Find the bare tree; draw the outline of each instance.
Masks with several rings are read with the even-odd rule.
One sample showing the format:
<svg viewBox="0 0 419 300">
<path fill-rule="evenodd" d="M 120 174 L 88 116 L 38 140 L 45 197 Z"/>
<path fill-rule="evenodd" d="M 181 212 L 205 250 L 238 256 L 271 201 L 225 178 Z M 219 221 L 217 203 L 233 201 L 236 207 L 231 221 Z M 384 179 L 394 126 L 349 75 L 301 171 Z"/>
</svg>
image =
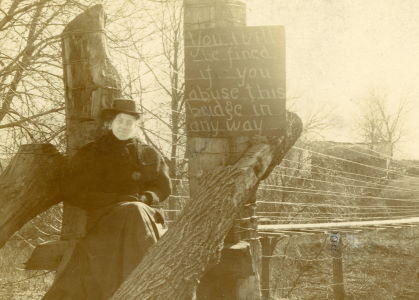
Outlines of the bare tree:
<svg viewBox="0 0 419 300">
<path fill-rule="evenodd" d="M 143 0 L 136 4 L 137 10 L 141 12 L 141 24 L 128 27 L 129 37 L 126 41 L 126 50 L 119 50 L 128 58 L 124 66 L 125 72 L 128 76 L 126 83 L 130 90 L 130 94 L 135 95 L 139 98 L 144 117 L 142 128 L 143 134 L 146 140 L 164 152 L 170 169 L 170 176 L 177 179 L 179 159 L 184 153 L 184 147 L 185 141 L 183 129 L 184 121 L 184 108 L 183 89 L 184 85 L 183 74 L 183 2 L 178 0 L 153 2 Z M 133 76 L 132 72 L 135 65 L 139 76 Z M 163 140 L 164 144 L 159 144 L 159 140 Z"/>
<path fill-rule="evenodd" d="M 179 0 L 167 1 L 148 1 L 142 0 L 131 4 L 138 13 L 125 20 L 120 20 L 125 29 L 122 33 L 123 40 L 117 37 L 112 37 L 111 46 L 115 56 L 124 57 L 124 61 L 120 67 L 127 93 L 139 101 L 143 117 L 140 125 L 143 137 L 147 143 L 151 144 L 162 152 L 169 167 L 170 176 L 173 180 L 173 195 L 186 194 L 187 187 L 182 185 L 183 180 L 186 176 L 186 161 L 185 157 L 186 137 L 183 129 L 185 120 L 183 91 L 184 87 L 183 32 L 183 1 Z M 169 219 L 173 219 L 175 215 L 174 210 L 178 210 L 184 204 L 178 201 L 184 198 L 169 198 L 168 204 L 170 212 Z M 185 193 L 180 192 L 185 189 Z"/>
<path fill-rule="evenodd" d="M 86 7 L 81 1 L 67 0 L 63 1 L 53 0 L 21 1 L 12 0 L 0 2 L 0 50 L 0 137 L 2 141 L 0 152 L 11 155 L 15 152 L 20 144 L 31 142 L 53 142 L 58 145 L 64 143 L 63 89 L 61 59 L 60 34 L 63 27 L 71 16 L 73 12 L 77 12 Z"/>
<path fill-rule="evenodd" d="M 181 33 L 181 11 L 177 5 L 181 1 L 136 1 L 126 0 L 117 4 L 113 1 L 63 0 L 49 0 L 25 1 L 10 0 L 0 2 L 0 81 L 0 156 L 7 158 L 13 155 L 22 143 L 52 142 L 65 150 L 64 104 L 64 93 L 60 42 L 62 29 L 74 16 L 91 5 L 102 2 L 109 13 L 107 20 L 107 35 L 110 40 L 110 45 L 118 61 L 122 59 L 132 66 L 138 63 L 142 68 L 140 72 L 132 68 L 125 68 L 121 73 L 126 75 L 124 79 L 125 93 L 135 97 L 136 92 L 143 103 L 150 103 L 152 99 L 163 99 L 165 103 L 147 104 L 146 121 L 158 115 L 162 121 L 157 128 L 153 122 L 146 122 L 145 126 L 152 137 L 148 141 L 158 142 L 164 136 L 160 126 L 166 123 L 173 127 L 174 136 L 170 138 L 172 127 L 167 130 L 168 143 L 159 144 L 157 148 L 164 148 L 173 141 L 172 145 L 178 145 L 179 133 L 181 125 L 181 114 L 169 113 L 170 102 L 164 99 L 174 99 L 172 111 L 181 112 L 182 86 L 182 64 Z M 155 45 L 148 48 L 153 50 L 151 55 L 144 54 L 144 45 Z M 151 91 L 157 85 L 158 89 L 169 91 L 168 95 Z M 177 161 L 171 161 L 171 165 L 176 165 Z"/>
<path fill-rule="evenodd" d="M 287 93 L 287 106 L 289 110 L 298 114 L 302 118 L 303 124 L 303 131 L 300 140 L 310 141 L 315 140 L 323 140 L 326 132 L 331 129 L 336 129 L 339 125 L 339 121 L 336 116 L 335 107 L 327 104 L 316 103 L 303 98 L 302 96 L 292 91 Z"/>
<path fill-rule="evenodd" d="M 407 112 L 407 98 L 401 98 L 395 106 L 389 104 L 388 98 L 385 93 L 381 93 L 375 90 L 371 90 L 368 95 L 361 104 L 362 111 L 358 120 L 358 126 L 359 134 L 366 143 L 370 144 L 370 148 L 375 148 L 380 144 L 386 146 L 386 155 L 391 158 L 393 157 L 395 147 L 405 133 L 404 123 Z"/>
</svg>

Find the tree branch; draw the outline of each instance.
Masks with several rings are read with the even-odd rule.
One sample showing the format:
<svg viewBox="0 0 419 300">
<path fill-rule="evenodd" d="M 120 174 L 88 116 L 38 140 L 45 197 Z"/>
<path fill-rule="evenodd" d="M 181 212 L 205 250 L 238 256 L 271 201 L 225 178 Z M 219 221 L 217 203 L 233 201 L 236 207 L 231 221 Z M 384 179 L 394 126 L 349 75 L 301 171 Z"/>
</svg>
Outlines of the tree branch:
<svg viewBox="0 0 419 300">
<path fill-rule="evenodd" d="M 61 107 L 53 109 L 40 113 L 34 115 L 29 117 L 23 118 L 17 121 L 6 124 L 0 125 L 0 129 L 8 128 L 18 126 L 25 122 L 35 119 L 42 116 L 57 112 L 61 111 L 65 109 L 65 107 Z"/>
</svg>

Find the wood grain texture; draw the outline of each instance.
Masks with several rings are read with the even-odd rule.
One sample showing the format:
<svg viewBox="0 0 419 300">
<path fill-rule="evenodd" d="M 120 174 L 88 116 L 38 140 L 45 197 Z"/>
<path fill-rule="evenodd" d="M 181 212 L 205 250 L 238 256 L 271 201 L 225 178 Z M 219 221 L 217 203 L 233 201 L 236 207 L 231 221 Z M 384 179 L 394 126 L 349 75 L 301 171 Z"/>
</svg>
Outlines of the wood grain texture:
<svg viewBox="0 0 419 300">
<path fill-rule="evenodd" d="M 295 114 L 287 113 L 287 133 L 285 138 L 275 138 L 254 144 L 249 148 L 235 165 L 220 167 L 206 173 L 200 178 L 199 187 L 194 197 L 185 207 L 176 223 L 172 226 L 158 243 L 151 248 L 148 254 L 115 294 L 112 299 L 143 299 L 192 299 L 196 288 L 206 269 L 219 261 L 224 240 L 234 221 L 243 207 L 257 188 L 262 178 L 266 177 L 275 164 L 279 163 L 300 135 L 302 127 L 301 121 Z"/>
<path fill-rule="evenodd" d="M 58 183 L 61 175 L 61 171 L 65 162 L 64 158 L 56 149 L 52 144 L 29 144 L 27 145 L 22 145 L 19 150 L 6 169 L 0 176 L 0 247 L 2 247 L 8 239 L 26 223 L 34 217 L 60 201 L 58 197 L 59 187 Z"/>
<path fill-rule="evenodd" d="M 188 137 L 187 142 L 187 153 L 189 161 L 188 167 L 190 192 L 191 198 L 195 198 L 195 194 L 199 187 L 200 182 L 199 178 L 206 172 L 211 172 L 215 168 L 227 165 L 231 165 L 239 159 L 249 144 L 249 137 L 243 136 L 226 138 Z M 246 26 L 246 5 L 244 1 L 240 0 L 184 0 L 184 26 L 185 30 L 193 30 L 215 28 L 230 28 L 236 26 Z M 204 278 L 198 288 L 198 299 L 202 300 L 217 297 L 214 293 L 216 286 L 225 284 L 223 277 L 216 281 L 206 278 Z M 236 243 L 243 238 L 241 234 L 242 230 L 235 230 L 235 227 L 240 225 L 236 223 L 226 238 L 226 242 L 231 243 Z M 258 240 L 250 241 L 251 247 L 252 258 L 258 254 Z M 237 286 L 230 288 L 233 290 L 226 293 L 232 294 L 240 293 L 241 287 Z M 240 214 L 245 215 L 249 215 L 249 210 L 245 208 L 241 210 Z M 255 282 L 252 289 L 258 292 L 259 283 Z M 258 273 L 248 277 L 258 280 Z M 212 291 L 211 295 L 205 295 L 205 291 Z M 248 224 L 239 224 L 245 228 Z"/>
<path fill-rule="evenodd" d="M 106 17 L 102 5 L 94 5 L 79 15 L 66 26 L 62 34 L 62 49 L 66 106 L 67 144 L 67 154 L 71 157 L 81 147 L 101 135 L 100 116 L 102 109 L 112 107 L 112 100 L 121 96 L 121 79 L 116 69 L 112 64 L 108 55 L 107 42 L 104 30 Z M 62 231 L 62 236 L 66 239 L 79 238 L 85 234 L 85 215 L 81 209 L 65 204 Z"/>
</svg>

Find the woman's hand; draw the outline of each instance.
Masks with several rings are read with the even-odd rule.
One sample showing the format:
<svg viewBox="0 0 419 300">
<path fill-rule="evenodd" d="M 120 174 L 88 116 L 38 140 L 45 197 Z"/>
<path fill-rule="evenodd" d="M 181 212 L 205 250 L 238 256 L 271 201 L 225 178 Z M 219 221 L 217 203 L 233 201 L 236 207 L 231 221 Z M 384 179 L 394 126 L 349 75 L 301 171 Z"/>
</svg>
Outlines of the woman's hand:
<svg viewBox="0 0 419 300">
<path fill-rule="evenodd" d="M 142 202 L 148 205 L 152 204 L 152 199 L 146 195 L 144 194 L 136 194 L 132 195 L 120 195 L 118 198 L 118 202 Z"/>
<path fill-rule="evenodd" d="M 142 194 L 143 195 L 139 195 L 138 200 L 139 201 L 144 203 L 148 205 L 150 205 L 151 204 L 149 199 L 146 195 Z"/>
</svg>

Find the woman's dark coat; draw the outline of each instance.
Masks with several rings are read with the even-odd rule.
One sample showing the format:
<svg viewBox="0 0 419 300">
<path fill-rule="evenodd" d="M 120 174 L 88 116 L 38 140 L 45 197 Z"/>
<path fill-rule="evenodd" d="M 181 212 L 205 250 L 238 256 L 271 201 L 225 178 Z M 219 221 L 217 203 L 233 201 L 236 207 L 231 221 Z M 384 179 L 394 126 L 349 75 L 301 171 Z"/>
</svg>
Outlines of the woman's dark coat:
<svg viewBox="0 0 419 300">
<path fill-rule="evenodd" d="M 70 261 L 63 273 L 59 276 L 43 299 L 53 299 L 96 300 L 109 299 L 114 292 L 134 268 L 138 265 L 148 248 L 161 237 L 156 223 L 162 223 L 163 219 L 159 213 L 148 205 L 155 204 L 166 199 L 171 192 L 171 188 L 167 165 L 155 149 L 149 146 L 142 144 L 137 140 L 120 141 L 110 133 L 96 141 L 88 144 L 79 150 L 72 160 L 64 182 L 63 193 L 66 202 L 87 210 L 87 234 L 77 245 Z"/>
<path fill-rule="evenodd" d="M 95 142 L 90 143 L 78 151 L 72 162 L 72 169 L 69 174 L 68 184 L 65 189 L 66 200 L 73 205 L 89 210 L 119 202 L 127 196 L 135 196 L 146 195 L 149 204 L 165 200 L 169 195 L 171 190 L 167 167 L 162 158 L 155 149 L 134 139 L 123 141 L 117 139 L 110 133 Z"/>
</svg>

